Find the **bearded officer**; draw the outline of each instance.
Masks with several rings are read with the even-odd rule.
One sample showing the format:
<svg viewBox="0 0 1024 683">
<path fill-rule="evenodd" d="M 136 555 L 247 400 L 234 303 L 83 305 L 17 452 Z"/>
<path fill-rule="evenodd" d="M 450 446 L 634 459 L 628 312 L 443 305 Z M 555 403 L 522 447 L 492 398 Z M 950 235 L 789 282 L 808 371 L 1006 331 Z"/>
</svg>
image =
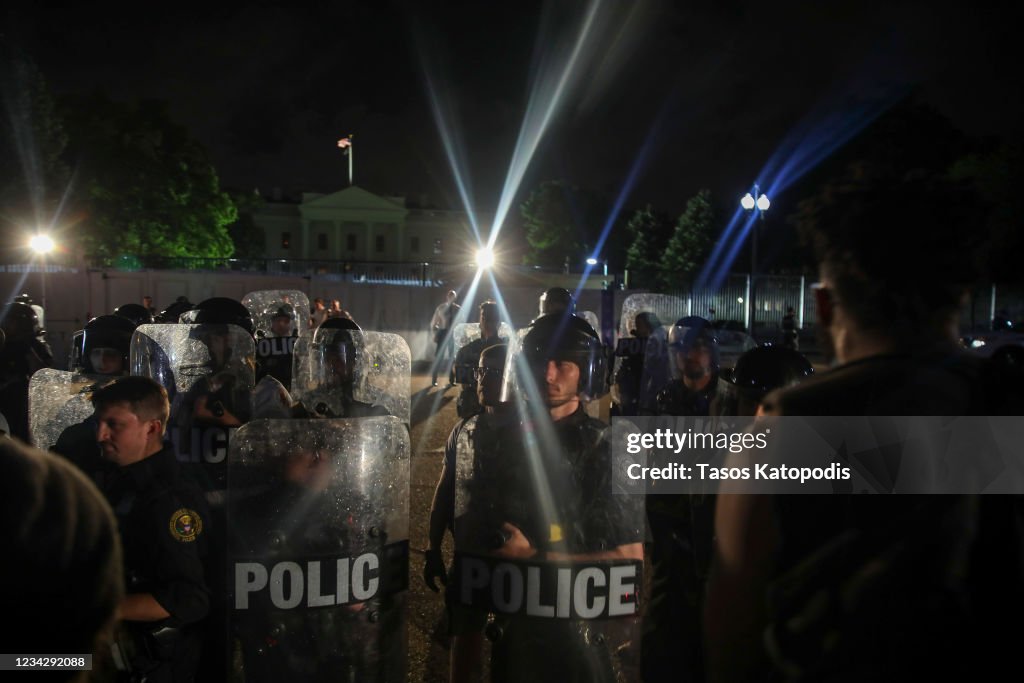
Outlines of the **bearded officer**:
<svg viewBox="0 0 1024 683">
<path fill-rule="evenodd" d="M 697 316 L 689 316 L 679 319 L 669 333 L 669 353 L 675 378 L 657 395 L 657 414 L 676 416 L 709 416 L 715 398 L 729 388 L 720 376 L 720 359 L 719 342 L 709 322 Z"/>
<path fill-rule="evenodd" d="M 507 343 L 508 339 L 498 336 L 500 322 L 498 305 L 490 300 L 479 304 L 479 317 L 480 337 L 462 347 L 456 355 L 454 366 L 456 382 L 462 385 L 462 390 L 457 401 L 457 413 L 462 419 L 478 413 L 484 408 L 477 398 L 477 383 L 476 379 L 477 363 L 483 350 L 494 345 Z"/>
<path fill-rule="evenodd" d="M 104 490 L 117 516 L 124 550 L 124 573 L 127 593 L 118 610 L 125 638 L 120 638 L 122 659 L 130 671 L 151 681 L 192 681 L 202 648 L 196 629 L 209 612 L 209 598 L 202 561 L 208 516 L 202 492 L 182 478 L 173 451 L 164 447 L 163 438 L 170 409 L 165 389 L 147 377 L 122 377 L 92 394 L 98 428 L 96 437 L 106 459 L 120 467 L 122 476 Z"/>
</svg>

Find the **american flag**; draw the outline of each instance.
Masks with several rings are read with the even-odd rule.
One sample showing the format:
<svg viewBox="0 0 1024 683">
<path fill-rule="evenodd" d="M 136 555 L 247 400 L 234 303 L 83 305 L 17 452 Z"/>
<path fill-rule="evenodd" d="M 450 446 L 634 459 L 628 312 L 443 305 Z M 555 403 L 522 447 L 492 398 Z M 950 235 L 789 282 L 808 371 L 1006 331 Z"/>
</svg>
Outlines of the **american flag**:
<svg viewBox="0 0 1024 683">
<path fill-rule="evenodd" d="M 343 149 L 345 155 L 347 155 L 349 147 L 351 147 L 352 143 L 351 134 L 350 136 L 340 139 L 337 144 L 339 148 Z"/>
</svg>

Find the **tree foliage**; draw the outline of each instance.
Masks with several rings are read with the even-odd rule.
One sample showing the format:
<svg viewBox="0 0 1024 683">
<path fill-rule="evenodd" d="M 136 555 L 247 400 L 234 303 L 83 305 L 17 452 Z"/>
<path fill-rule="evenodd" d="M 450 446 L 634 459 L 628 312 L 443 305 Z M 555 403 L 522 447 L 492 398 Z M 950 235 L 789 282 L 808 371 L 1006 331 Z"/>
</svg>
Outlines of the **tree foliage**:
<svg viewBox="0 0 1024 683">
<path fill-rule="evenodd" d="M 627 224 L 626 230 L 633 237 L 626 255 L 626 267 L 630 274 L 631 285 L 636 287 L 651 288 L 658 286 L 658 276 L 672 224 L 665 215 L 655 210 L 649 205 L 636 211 Z"/>
<path fill-rule="evenodd" d="M 1024 235 L 1020 229 L 1020 211 L 1016 204 L 1016 193 L 1024 178 L 1024 149 L 1018 144 L 1005 143 L 989 151 L 966 155 L 951 166 L 950 174 L 953 179 L 972 184 L 987 210 L 987 223 L 989 243 L 984 255 L 991 277 L 998 282 L 1021 282 L 1023 278 L 1019 265 L 1020 255 L 1024 249 Z"/>
<path fill-rule="evenodd" d="M 600 225 L 601 217 L 598 204 L 594 199 L 577 188 L 559 181 L 545 181 L 540 184 L 520 207 L 528 248 L 524 258 L 524 264 L 551 267 L 562 267 L 567 261 L 575 267 L 588 256 L 588 250 L 595 241 L 595 228 Z"/>
<path fill-rule="evenodd" d="M 164 103 L 149 100 L 125 105 L 96 94 L 67 101 L 64 111 L 72 141 L 69 149 L 77 166 L 77 196 L 87 207 L 87 216 L 81 228 L 87 254 L 107 259 L 121 255 L 219 258 L 232 256 L 234 249 L 227 227 L 237 219 L 237 209 L 228 195 L 220 190 L 218 177 L 202 146 L 183 127 L 171 122 Z"/>
<path fill-rule="evenodd" d="M 237 220 L 232 223 L 227 227 L 228 233 L 234 245 L 234 257 L 248 259 L 257 259 L 265 257 L 265 234 L 263 229 L 256 225 L 254 217 L 264 206 L 265 202 L 256 191 L 252 193 L 239 193 L 232 196 L 232 200 L 237 208 L 238 214 Z"/>
<path fill-rule="evenodd" d="M 673 233 L 667 244 L 660 265 L 660 283 L 663 289 L 678 288 L 686 284 L 696 276 L 710 254 L 714 244 L 716 228 L 715 215 L 710 190 L 702 189 L 688 201 L 683 213 L 679 216 Z"/>
</svg>

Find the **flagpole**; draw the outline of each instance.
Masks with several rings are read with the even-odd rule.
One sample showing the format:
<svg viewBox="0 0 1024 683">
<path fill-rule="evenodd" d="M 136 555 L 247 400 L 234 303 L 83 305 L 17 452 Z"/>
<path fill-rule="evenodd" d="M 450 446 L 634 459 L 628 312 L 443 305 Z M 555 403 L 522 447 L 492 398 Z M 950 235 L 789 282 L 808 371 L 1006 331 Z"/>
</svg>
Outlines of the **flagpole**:
<svg viewBox="0 0 1024 683">
<path fill-rule="evenodd" d="M 348 163 L 349 185 L 353 186 L 353 135 L 349 134 L 347 137 L 341 138 L 338 142 L 338 147 L 343 150 L 343 154 L 348 157 Z"/>
</svg>

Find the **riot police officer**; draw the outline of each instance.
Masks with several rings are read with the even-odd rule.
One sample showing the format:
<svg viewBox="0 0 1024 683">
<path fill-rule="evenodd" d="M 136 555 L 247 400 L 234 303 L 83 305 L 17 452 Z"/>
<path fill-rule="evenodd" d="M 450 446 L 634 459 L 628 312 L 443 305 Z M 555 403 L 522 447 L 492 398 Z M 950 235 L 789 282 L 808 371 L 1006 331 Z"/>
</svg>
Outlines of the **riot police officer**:
<svg viewBox="0 0 1024 683">
<path fill-rule="evenodd" d="M 293 354 L 295 340 L 298 334 L 295 308 L 290 304 L 284 303 L 274 307 L 265 314 L 270 320 L 269 333 L 257 341 L 257 381 L 268 375 L 278 380 L 284 388 L 291 388 L 292 378 Z"/>
<path fill-rule="evenodd" d="M 173 452 L 162 443 L 170 409 L 165 389 L 144 377 L 123 377 L 92 393 L 98 427 L 96 437 L 105 458 L 119 467 L 124 475 L 104 491 L 117 515 L 124 551 L 125 596 L 119 610 L 123 637 L 117 639 L 122 659 L 133 673 L 153 681 L 192 681 L 202 648 L 197 628 L 209 611 L 210 601 L 202 562 L 209 522 L 204 495 L 182 477 Z"/>
<path fill-rule="evenodd" d="M 793 349 L 770 345 L 753 348 L 739 357 L 729 380 L 730 390 L 720 394 L 714 413 L 725 416 L 754 416 L 763 397 L 773 390 L 795 385 L 812 376 L 814 371 L 811 364 L 804 355 Z"/>
<path fill-rule="evenodd" d="M 119 376 L 129 374 L 129 353 L 132 334 L 138 325 L 128 317 L 114 314 L 96 317 L 89 321 L 84 328 L 82 337 L 81 368 L 84 373 L 94 375 Z"/>
<path fill-rule="evenodd" d="M 463 419 L 480 411 L 482 407 L 477 398 L 477 388 L 476 373 L 481 352 L 487 347 L 507 343 L 507 339 L 498 336 L 499 324 L 499 312 L 497 304 L 493 301 L 485 301 L 479 305 L 479 319 L 480 337 L 460 348 L 456 356 L 453 368 L 456 382 L 463 387 L 457 401 L 457 414 Z"/>
<path fill-rule="evenodd" d="M 129 369 L 129 352 L 132 335 L 136 326 L 127 318 L 116 315 L 105 315 L 94 318 L 87 323 L 82 333 L 82 348 L 78 354 L 82 365 L 80 370 L 88 376 L 86 380 L 94 380 L 97 386 L 113 377 L 128 375 Z M 114 473 L 114 466 L 102 458 L 95 439 L 96 424 L 93 416 L 69 426 L 61 431 L 52 447 L 53 451 L 66 457 L 84 471 L 100 486 Z M 69 421 L 58 411 L 55 422 L 64 426 Z M 37 410 L 33 403 L 33 411 Z"/>
<path fill-rule="evenodd" d="M 786 313 L 783 317 L 781 327 L 782 336 L 781 345 L 785 348 L 795 350 L 799 350 L 799 334 L 795 314 L 793 307 L 787 307 Z"/>
<path fill-rule="evenodd" d="M 53 356 L 46 342 L 41 339 L 42 331 L 37 314 L 31 305 L 20 302 L 13 302 L 0 309 L 0 328 L 4 333 L 6 341 L 0 352 L 0 414 L 6 415 L 11 431 L 11 435 L 29 442 L 28 414 L 28 390 L 29 378 L 39 369 L 52 366 Z"/>
<path fill-rule="evenodd" d="M 308 377 L 311 385 L 304 393 L 295 412 L 295 417 L 363 417 L 387 415 L 388 411 L 384 407 L 359 400 L 356 391 L 362 388 L 364 379 L 365 350 L 362 329 L 349 318 L 327 318 L 314 332 L 308 361 L 309 367 Z"/>
<path fill-rule="evenodd" d="M 154 318 L 149 308 L 140 304 L 128 303 L 117 307 L 114 311 L 114 315 L 123 317 L 131 321 L 135 326 L 154 323 Z"/>
<path fill-rule="evenodd" d="M 181 314 L 194 309 L 195 305 L 190 302 L 186 296 L 178 296 L 175 301 L 162 311 L 153 317 L 156 323 L 169 324 L 175 324 L 179 322 Z"/>
<path fill-rule="evenodd" d="M 708 321 L 696 316 L 688 316 L 678 320 L 669 333 L 669 350 L 674 378 L 659 394 L 657 400 L 657 411 L 659 415 L 687 416 L 706 416 L 710 414 L 712 403 L 717 395 L 726 389 L 725 382 L 720 376 L 720 356 L 719 343 L 714 330 Z"/>
<path fill-rule="evenodd" d="M 538 317 L 551 314 L 566 312 L 569 314 L 576 314 L 576 303 L 575 299 L 567 289 L 560 287 L 551 287 L 539 296 Z"/>
<path fill-rule="evenodd" d="M 472 446 L 472 467 L 458 469 L 472 472 L 470 480 L 462 482 L 468 501 L 456 518 L 456 552 L 482 552 L 491 557 L 535 563 L 538 577 L 550 562 L 591 566 L 592 572 L 602 572 L 607 561 L 642 562 L 643 527 L 642 500 L 613 494 L 612 466 L 605 424 L 586 415 L 583 403 L 600 396 L 605 390 L 605 355 L 597 333 L 581 318 L 563 313 L 538 317 L 524 336 L 518 356 L 509 360 L 516 369 L 505 388 L 506 400 L 516 393 L 525 400 L 525 420 L 496 424 L 478 417 L 463 442 Z M 609 634 L 607 620 L 527 618 L 503 613 L 487 631 L 493 641 L 491 671 L 493 681 L 549 680 L 580 681 L 612 681 L 622 666 L 622 642 Z M 462 590 L 467 573 L 457 557 L 457 579 Z"/>
</svg>

